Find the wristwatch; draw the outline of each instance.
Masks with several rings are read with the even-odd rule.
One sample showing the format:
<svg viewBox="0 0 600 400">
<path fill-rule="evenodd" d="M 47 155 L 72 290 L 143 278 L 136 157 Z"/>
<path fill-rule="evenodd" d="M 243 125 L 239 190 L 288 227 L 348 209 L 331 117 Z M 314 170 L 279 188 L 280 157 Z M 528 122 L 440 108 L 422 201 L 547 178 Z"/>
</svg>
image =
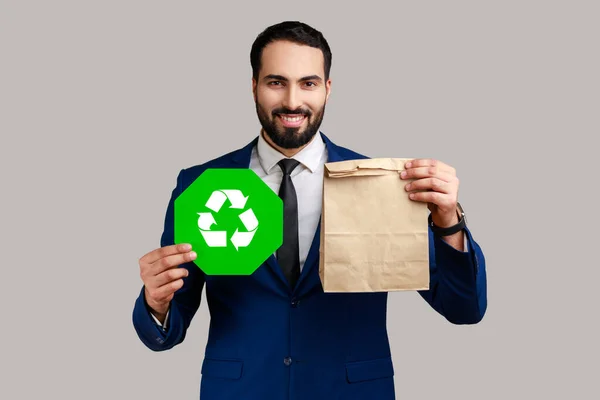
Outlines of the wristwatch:
<svg viewBox="0 0 600 400">
<path fill-rule="evenodd" d="M 457 201 L 457 209 L 459 218 L 459 222 L 452 226 L 445 228 L 440 227 L 436 226 L 433 222 L 431 213 L 429 214 L 428 221 L 429 225 L 434 233 L 440 236 L 448 236 L 456 233 L 462 230 L 466 227 L 466 216 L 463 209 L 461 205 Z"/>
</svg>

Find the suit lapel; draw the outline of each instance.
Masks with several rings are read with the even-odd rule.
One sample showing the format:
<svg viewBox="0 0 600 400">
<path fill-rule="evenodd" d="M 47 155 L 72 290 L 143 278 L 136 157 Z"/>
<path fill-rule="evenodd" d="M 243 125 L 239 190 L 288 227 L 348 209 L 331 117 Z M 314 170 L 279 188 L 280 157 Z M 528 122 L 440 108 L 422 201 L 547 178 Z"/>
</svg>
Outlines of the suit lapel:
<svg viewBox="0 0 600 400">
<path fill-rule="evenodd" d="M 321 217 L 320 219 L 309 251 L 302 271 L 296 286 L 295 292 L 299 292 L 301 289 L 304 294 L 316 285 L 321 283 L 319 276 L 318 271 L 313 273 L 312 270 L 315 269 L 318 264 L 319 257 L 320 243 Z M 340 152 L 341 149 L 327 138 L 322 132 L 322 136 L 327 148 L 327 162 L 333 162 L 342 161 L 346 159 Z"/>
</svg>

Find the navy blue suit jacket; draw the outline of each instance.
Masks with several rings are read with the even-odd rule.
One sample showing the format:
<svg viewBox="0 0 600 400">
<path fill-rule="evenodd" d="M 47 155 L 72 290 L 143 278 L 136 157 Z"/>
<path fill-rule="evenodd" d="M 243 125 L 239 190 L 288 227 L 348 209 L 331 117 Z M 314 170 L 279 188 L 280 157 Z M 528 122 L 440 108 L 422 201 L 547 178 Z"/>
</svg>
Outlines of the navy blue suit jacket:
<svg viewBox="0 0 600 400">
<path fill-rule="evenodd" d="M 251 276 L 206 276 L 193 262 L 180 266 L 189 270 L 189 275 L 171 303 L 167 332 L 158 327 L 149 313 L 142 289 L 134 305 L 133 323 L 140 340 L 153 351 L 166 351 L 183 341 L 188 327 L 199 306 L 204 285 L 211 318 L 208 339 L 201 371 L 200 397 L 204 400 L 257 400 L 306 399 L 383 400 L 394 399 L 394 372 L 386 327 L 387 293 L 324 293 L 318 275 L 320 235 L 320 223 L 296 288 L 289 286 L 274 256 L 270 256 Z M 486 276 L 484 255 L 467 228 L 469 252 L 460 252 L 429 232 L 430 254 L 430 289 L 418 293 L 438 312 L 453 324 L 473 324 L 481 321 L 486 309 Z M 161 247 L 174 244 L 173 202 L 206 168 L 249 168 L 252 148 L 258 142 L 256 138 L 247 146 L 201 165 L 181 171 L 167 209 Z M 336 145 L 323 135 L 328 151 L 328 162 L 368 157 Z"/>
</svg>

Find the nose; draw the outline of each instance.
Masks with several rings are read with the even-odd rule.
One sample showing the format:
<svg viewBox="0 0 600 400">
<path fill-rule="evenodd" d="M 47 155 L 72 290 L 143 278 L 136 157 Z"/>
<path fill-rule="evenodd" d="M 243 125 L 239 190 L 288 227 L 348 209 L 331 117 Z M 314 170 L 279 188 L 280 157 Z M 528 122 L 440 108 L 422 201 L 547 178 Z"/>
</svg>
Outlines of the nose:
<svg viewBox="0 0 600 400">
<path fill-rule="evenodd" d="M 282 103 L 283 106 L 290 110 L 295 110 L 300 107 L 302 103 L 300 94 L 298 93 L 298 89 L 293 85 L 289 85 L 288 87 Z"/>
</svg>

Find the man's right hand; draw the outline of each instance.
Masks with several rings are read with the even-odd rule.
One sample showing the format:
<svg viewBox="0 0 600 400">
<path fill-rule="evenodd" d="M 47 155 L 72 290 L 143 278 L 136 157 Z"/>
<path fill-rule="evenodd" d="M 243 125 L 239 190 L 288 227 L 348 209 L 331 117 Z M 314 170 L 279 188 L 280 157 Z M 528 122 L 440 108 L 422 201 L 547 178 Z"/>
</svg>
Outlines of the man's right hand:
<svg viewBox="0 0 600 400">
<path fill-rule="evenodd" d="M 151 251 L 139 259 L 140 275 L 145 287 L 145 296 L 148 306 L 153 310 L 156 317 L 163 323 L 170 303 L 174 296 L 174 293 L 183 286 L 183 277 L 188 277 L 188 270 L 184 268 L 178 268 L 179 265 L 192 261 L 196 258 L 196 253 L 191 250 L 191 245 L 187 244 L 178 244 L 159 248 Z"/>
</svg>

